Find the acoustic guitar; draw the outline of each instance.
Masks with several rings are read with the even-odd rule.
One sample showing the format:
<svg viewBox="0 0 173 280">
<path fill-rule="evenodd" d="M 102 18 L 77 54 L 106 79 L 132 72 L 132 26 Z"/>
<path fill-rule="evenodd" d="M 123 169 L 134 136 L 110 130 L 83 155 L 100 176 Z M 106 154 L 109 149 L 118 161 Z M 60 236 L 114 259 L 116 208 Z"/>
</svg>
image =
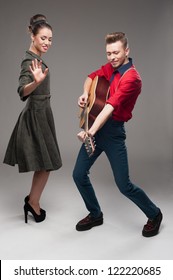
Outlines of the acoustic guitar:
<svg viewBox="0 0 173 280">
<path fill-rule="evenodd" d="M 109 90 L 110 84 L 106 79 L 104 76 L 96 76 L 93 80 L 91 86 L 88 97 L 88 100 L 86 105 L 82 110 L 81 108 L 80 119 L 80 127 L 84 129 L 87 133 L 88 130 L 92 125 L 98 115 L 104 107 L 109 94 Z M 94 138 L 87 135 L 86 134 L 85 143 L 85 147 L 88 154 L 90 156 L 93 154 L 96 146 Z"/>
<path fill-rule="evenodd" d="M 98 115 L 104 107 L 109 94 L 109 90 L 110 84 L 108 80 L 103 76 L 96 76 L 93 80 L 91 85 L 88 97 L 87 105 L 88 111 L 88 128 L 90 128 Z M 80 116 L 80 127 L 83 128 L 84 128 L 85 119 L 84 116 L 84 112 L 85 108 L 81 111 Z"/>
</svg>

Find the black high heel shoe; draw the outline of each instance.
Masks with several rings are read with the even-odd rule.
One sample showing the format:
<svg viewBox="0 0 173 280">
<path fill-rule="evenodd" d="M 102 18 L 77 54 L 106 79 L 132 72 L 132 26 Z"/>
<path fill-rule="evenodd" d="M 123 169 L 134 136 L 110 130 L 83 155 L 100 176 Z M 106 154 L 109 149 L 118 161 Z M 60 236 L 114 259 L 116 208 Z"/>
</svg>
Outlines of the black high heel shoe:
<svg viewBox="0 0 173 280">
<path fill-rule="evenodd" d="M 42 209 L 40 209 L 40 215 L 37 214 L 28 202 L 29 200 L 29 196 L 28 196 L 23 200 L 25 201 L 24 210 L 25 219 L 25 223 L 27 223 L 28 212 L 30 212 L 33 216 L 35 220 L 35 222 L 37 222 L 38 223 L 43 221 L 44 219 L 45 221 L 46 215 L 46 211 Z"/>
<path fill-rule="evenodd" d="M 30 195 L 26 196 L 24 200 L 25 204 L 28 204 L 29 200 L 29 196 Z M 40 211 L 46 212 L 44 209 L 40 208 Z"/>
</svg>

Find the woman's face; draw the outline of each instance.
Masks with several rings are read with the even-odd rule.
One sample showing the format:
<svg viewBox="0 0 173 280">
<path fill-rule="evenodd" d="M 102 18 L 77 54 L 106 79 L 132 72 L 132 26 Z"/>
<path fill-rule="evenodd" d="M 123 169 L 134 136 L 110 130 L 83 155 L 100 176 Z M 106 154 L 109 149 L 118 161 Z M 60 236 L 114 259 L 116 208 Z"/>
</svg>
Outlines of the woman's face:
<svg viewBox="0 0 173 280">
<path fill-rule="evenodd" d="M 31 34 L 32 44 L 30 50 L 41 57 L 42 53 L 46 53 L 50 47 L 52 43 L 52 32 L 49 28 L 45 27 L 40 29 L 36 35 Z"/>
</svg>

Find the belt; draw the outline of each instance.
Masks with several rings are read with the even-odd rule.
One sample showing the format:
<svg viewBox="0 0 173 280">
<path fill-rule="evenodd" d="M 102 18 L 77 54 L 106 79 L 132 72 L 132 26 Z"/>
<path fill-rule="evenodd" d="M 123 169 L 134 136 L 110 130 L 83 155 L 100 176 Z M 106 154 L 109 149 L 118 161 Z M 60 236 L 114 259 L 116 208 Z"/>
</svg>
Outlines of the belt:
<svg viewBox="0 0 173 280">
<path fill-rule="evenodd" d="M 52 98 L 51 97 L 51 95 L 49 94 L 45 94 L 47 95 L 30 95 L 29 99 L 30 97 L 31 101 L 32 99 L 37 100 L 44 100 Z"/>
</svg>

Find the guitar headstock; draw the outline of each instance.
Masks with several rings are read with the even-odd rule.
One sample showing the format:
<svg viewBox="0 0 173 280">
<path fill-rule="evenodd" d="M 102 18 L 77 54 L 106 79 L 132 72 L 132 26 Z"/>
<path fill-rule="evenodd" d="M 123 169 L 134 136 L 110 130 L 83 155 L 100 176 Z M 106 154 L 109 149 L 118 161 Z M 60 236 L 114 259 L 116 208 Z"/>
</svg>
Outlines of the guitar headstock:
<svg viewBox="0 0 173 280">
<path fill-rule="evenodd" d="M 96 145 L 95 142 L 95 138 L 90 136 L 86 136 L 84 144 L 88 155 L 90 157 L 92 156 L 95 150 Z"/>
</svg>

